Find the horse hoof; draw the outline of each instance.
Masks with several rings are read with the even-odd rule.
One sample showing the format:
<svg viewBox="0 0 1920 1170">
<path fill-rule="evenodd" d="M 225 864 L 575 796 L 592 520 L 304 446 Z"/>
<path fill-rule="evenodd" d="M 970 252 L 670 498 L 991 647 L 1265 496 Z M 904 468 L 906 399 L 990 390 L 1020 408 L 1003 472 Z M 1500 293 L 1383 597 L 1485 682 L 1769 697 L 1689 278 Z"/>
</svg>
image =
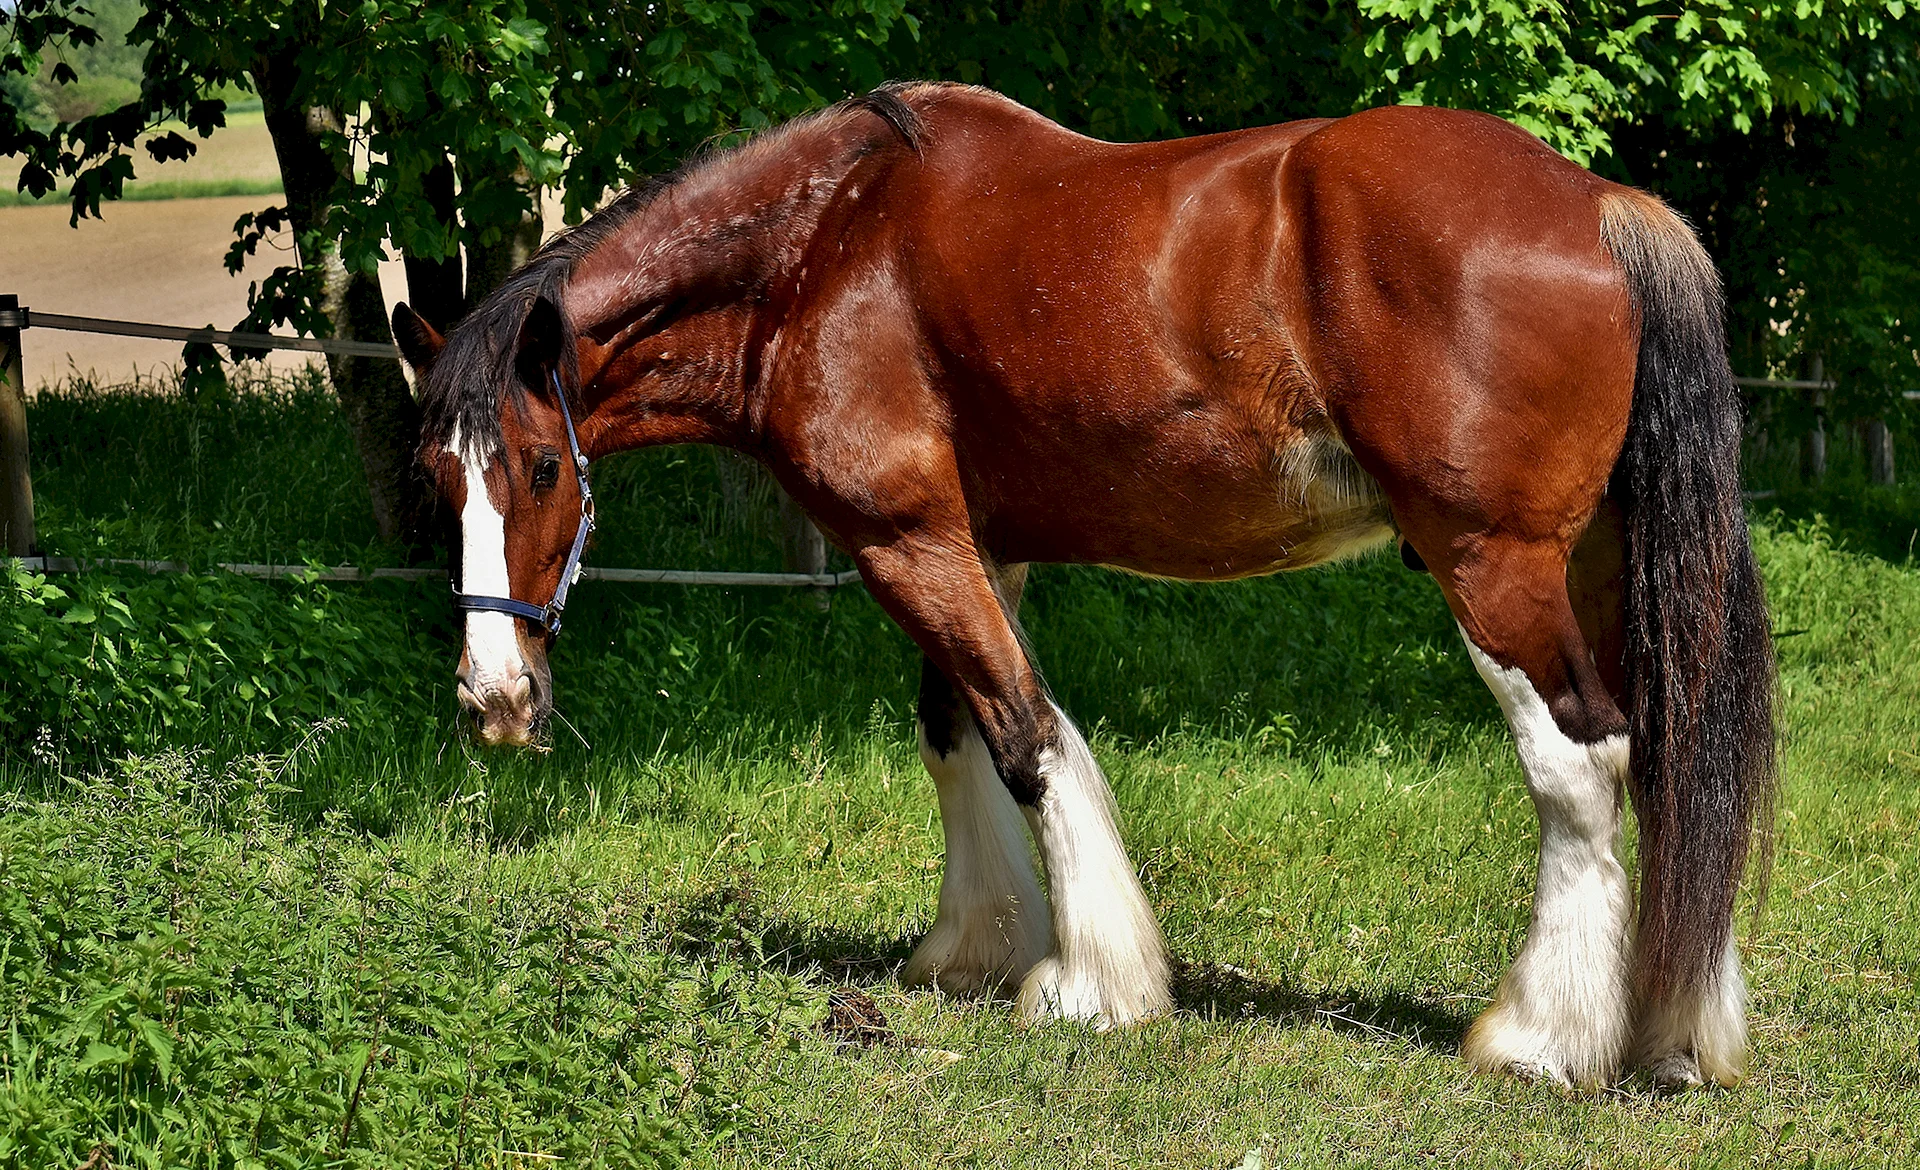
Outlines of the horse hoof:
<svg viewBox="0 0 1920 1170">
<path fill-rule="evenodd" d="M 1043 958 L 1050 943 L 1050 930 L 1044 916 L 1028 920 L 1017 915 L 997 913 L 938 920 L 913 953 L 900 977 L 906 987 L 935 987 L 948 996 L 960 997 L 992 993 L 1003 987 L 1016 984 Z"/>
<path fill-rule="evenodd" d="M 1141 1023 L 1167 1012 L 1172 1002 L 1165 980 L 1144 976 L 1127 987 L 1110 980 L 1107 985 L 1086 973 L 1072 971 L 1056 956 L 1047 956 L 1029 972 L 1023 982 L 1015 1005 L 1020 1017 L 1032 1025 L 1055 1020 L 1083 1022 L 1102 1032 Z"/>
<path fill-rule="evenodd" d="M 1700 1087 L 1705 1083 L 1695 1056 L 1689 1052 L 1676 1052 L 1649 1061 L 1646 1071 L 1661 1092 L 1676 1093 Z"/>
<path fill-rule="evenodd" d="M 1461 1058 L 1478 1073 L 1511 1076 L 1528 1083 L 1548 1085 L 1566 1091 L 1596 1091 L 1612 1082 L 1616 1062 L 1599 1051 L 1583 1055 L 1576 1046 L 1567 1045 L 1540 1031 L 1516 1025 L 1503 1006 L 1498 1005 L 1481 1016 L 1470 1029 L 1462 1047 Z"/>
<path fill-rule="evenodd" d="M 1019 975 L 1010 959 L 994 962 L 954 955 L 953 948 L 930 948 L 924 943 L 910 959 L 901 976 L 902 985 L 909 988 L 934 988 L 946 996 L 960 998 L 990 995 L 1001 988 L 1017 981 Z"/>
<path fill-rule="evenodd" d="M 1570 1092 L 1575 1088 L 1572 1078 L 1564 1068 L 1533 1060 L 1510 1061 L 1503 1072 L 1527 1084 L 1538 1084 Z"/>
<path fill-rule="evenodd" d="M 945 961 L 943 956 L 922 957 L 922 952 L 917 950 L 901 974 L 902 986 L 912 989 L 936 989 L 944 995 L 954 998 L 965 998 L 987 993 L 1005 981 L 1005 974 L 986 966 L 962 964 Z"/>
</svg>

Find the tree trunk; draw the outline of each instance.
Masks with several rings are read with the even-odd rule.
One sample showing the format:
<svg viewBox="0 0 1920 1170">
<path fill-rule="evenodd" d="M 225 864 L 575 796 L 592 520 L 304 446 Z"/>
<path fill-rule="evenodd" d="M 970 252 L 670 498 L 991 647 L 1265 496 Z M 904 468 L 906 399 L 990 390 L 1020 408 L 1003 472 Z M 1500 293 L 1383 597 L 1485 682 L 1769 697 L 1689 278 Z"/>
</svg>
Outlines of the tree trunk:
<svg viewBox="0 0 1920 1170">
<path fill-rule="evenodd" d="M 751 456 L 725 447 L 710 447 L 720 482 L 723 523 L 746 530 L 757 536 L 767 536 L 771 528 L 770 516 L 775 489 L 771 475 Z"/>
<path fill-rule="evenodd" d="M 469 312 L 482 301 L 514 271 L 530 259 L 542 241 L 544 229 L 539 190 L 530 188 L 529 176 L 522 170 L 503 180 L 497 178 L 492 181 L 510 183 L 526 192 L 530 207 L 516 224 L 502 230 L 499 237 L 490 242 L 480 240 L 480 233 L 467 224 L 466 245 L 467 269 L 466 307 Z M 470 188 L 480 177 L 462 168 L 462 183 Z"/>
<path fill-rule="evenodd" d="M 340 161 L 326 147 L 322 136 L 342 129 L 336 112 L 301 101 L 299 79 L 300 46 L 295 42 L 255 61 L 253 71 L 281 174 L 300 263 L 321 273 L 325 311 L 336 338 L 388 342 L 391 332 L 377 275 L 349 272 L 340 259 L 338 238 L 328 228 L 329 198 L 342 176 Z M 420 424 L 418 407 L 395 360 L 327 355 L 329 375 L 346 414 L 366 476 L 374 519 L 380 538 L 422 548 L 429 540 L 433 510 L 432 495 L 414 460 Z"/>
<path fill-rule="evenodd" d="M 724 516 L 728 524 L 737 524 L 758 535 L 771 535 L 781 548 L 783 570 L 819 575 L 827 570 L 829 550 L 824 536 L 760 463 L 750 457 L 730 449 L 711 447 L 719 474 Z M 829 590 L 816 588 L 815 596 L 824 609 Z"/>
<path fill-rule="evenodd" d="M 406 252 L 403 258 L 410 307 L 442 334 L 450 331 L 466 311 L 463 267 L 457 244 L 452 255 L 441 259 L 425 259 Z M 455 238 L 455 177 L 453 165 L 443 157 L 424 176 L 424 195 L 451 238 Z"/>
</svg>

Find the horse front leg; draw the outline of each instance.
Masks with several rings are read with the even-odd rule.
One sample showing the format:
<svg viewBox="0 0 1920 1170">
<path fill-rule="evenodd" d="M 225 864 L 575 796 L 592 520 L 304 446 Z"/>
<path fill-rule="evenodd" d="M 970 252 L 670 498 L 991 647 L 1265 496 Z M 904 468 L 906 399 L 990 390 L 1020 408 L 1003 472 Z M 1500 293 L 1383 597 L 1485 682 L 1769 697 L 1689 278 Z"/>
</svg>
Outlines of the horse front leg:
<svg viewBox="0 0 1920 1170">
<path fill-rule="evenodd" d="M 884 547 L 864 548 L 857 556 L 868 588 L 919 645 L 960 696 L 1005 792 L 1026 818 L 1046 873 L 1051 902 L 1051 944 L 1021 979 L 1016 1006 L 1026 1020 L 1075 1019 L 1106 1029 L 1143 1020 L 1170 1007 L 1168 959 L 1161 933 L 1121 840 L 1111 793 L 1082 736 L 1045 693 L 970 539 L 936 541 L 909 537 Z M 993 919 L 963 924 L 961 914 L 973 912 L 972 899 L 956 892 L 949 934 L 938 921 L 928 945 L 946 949 L 949 938 L 979 940 L 967 962 L 979 967 L 1005 953 L 983 976 L 1020 965 L 1019 950 L 1037 943 L 1040 933 L 1015 917 L 1014 938 L 1002 941 L 1003 924 Z M 943 814 L 948 792 L 967 795 L 967 810 L 947 831 L 974 846 L 965 863 L 1009 854 L 1004 821 L 968 826 L 982 805 L 978 789 L 954 774 L 942 792 Z M 939 977 L 935 969 L 940 952 L 923 947 L 907 974 Z M 960 748 L 929 762 L 938 783 L 949 760 L 960 761 Z M 1024 903 L 1017 873 L 996 878 Z M 947 884 L 943 882 L 942 917 L 948 914 Z"/>
<path fill-rule="evenodd" d="M 936 985 L 949 994 L 962 995 L 1016 985 L 1051 949 L 1048 904 L 1040 890 L 1022 814 L 1000 778 L 984 738 L 965 703 L 939 668 L 928 659 L 923 665 L 917 732 L 921 757 L 936 787 L 946 852 L 935 922 L 908 962 L 902 980 L 909 986 Z"/>
</svg>

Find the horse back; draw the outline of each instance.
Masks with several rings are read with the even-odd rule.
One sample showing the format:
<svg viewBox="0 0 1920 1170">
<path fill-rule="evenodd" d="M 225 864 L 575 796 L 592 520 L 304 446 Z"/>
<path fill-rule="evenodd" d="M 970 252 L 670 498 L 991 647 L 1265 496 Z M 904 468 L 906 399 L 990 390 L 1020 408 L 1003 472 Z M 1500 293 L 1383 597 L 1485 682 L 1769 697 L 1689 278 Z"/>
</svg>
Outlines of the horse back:
<svg viewBox="0 0 1920 1170">
<path fill-rule="evenodd" d="M 1091 561 L 1180 578 L 1235 577 L 1317 562 L 1389 534 L 1387 499 L 1380 488 L 1474 404 L 1456 351 L 1494 341 L 1486 360 L 1503 360 L 1537 319 L 1538 278 L 1617 289 L 1617 268 L 1600 271 L 1591 177 L 1506 122 L 1442 110 L 1392 110 L 1158 143 L 1117 145 L 1076 135 L 998 96 L 948 86 L 917 94 L 927 136 L 917 157 L 892 162 L 841 226 L 837 251 L 884 265 L 911 326 L 925 401 L 895 415 L 942 431 L 976 528 L 999 559 Z M 1375 413 L 1397 421 L 1368 431 Z"/>
</svg>

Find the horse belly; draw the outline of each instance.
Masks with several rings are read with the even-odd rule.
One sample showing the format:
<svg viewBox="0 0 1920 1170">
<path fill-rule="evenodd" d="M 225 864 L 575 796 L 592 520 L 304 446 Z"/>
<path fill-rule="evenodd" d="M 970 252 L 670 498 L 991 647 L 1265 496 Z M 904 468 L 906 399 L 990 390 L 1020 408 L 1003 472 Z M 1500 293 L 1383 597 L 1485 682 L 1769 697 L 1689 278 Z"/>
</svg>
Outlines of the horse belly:
<svg viewBox="0 0 1920 1170">
<path fill-rule="evenodd" d="M 1040 507 L 1015 507 L 999 519 L 1004 560 L 1097 563 L 1144 575 L 1185 580 L 1230 580 L 1307 567 L 1361 553 L 1390 539 L 1394 530 L 1384 493 L 1331 434 L 1297 434 L 1259 459 L 1188 459 L 1135 468 L 1126 477 L 1101 474 L 1105 469 L 1073 467 L 1028 498 Z"/>
<path fill-rule="evenodd" d="M 1298 437 L 1281 452 L 1276 485 L 1292 524 L 1289 530 L 1290 542 L 1281 569 L 1303 568 L 1360 554 L 1388 541 L 1395 531 L 1384 490 L 1362 469 L 1346 446 L 1329 432 L 1309 432 Z"/>
</svg>

